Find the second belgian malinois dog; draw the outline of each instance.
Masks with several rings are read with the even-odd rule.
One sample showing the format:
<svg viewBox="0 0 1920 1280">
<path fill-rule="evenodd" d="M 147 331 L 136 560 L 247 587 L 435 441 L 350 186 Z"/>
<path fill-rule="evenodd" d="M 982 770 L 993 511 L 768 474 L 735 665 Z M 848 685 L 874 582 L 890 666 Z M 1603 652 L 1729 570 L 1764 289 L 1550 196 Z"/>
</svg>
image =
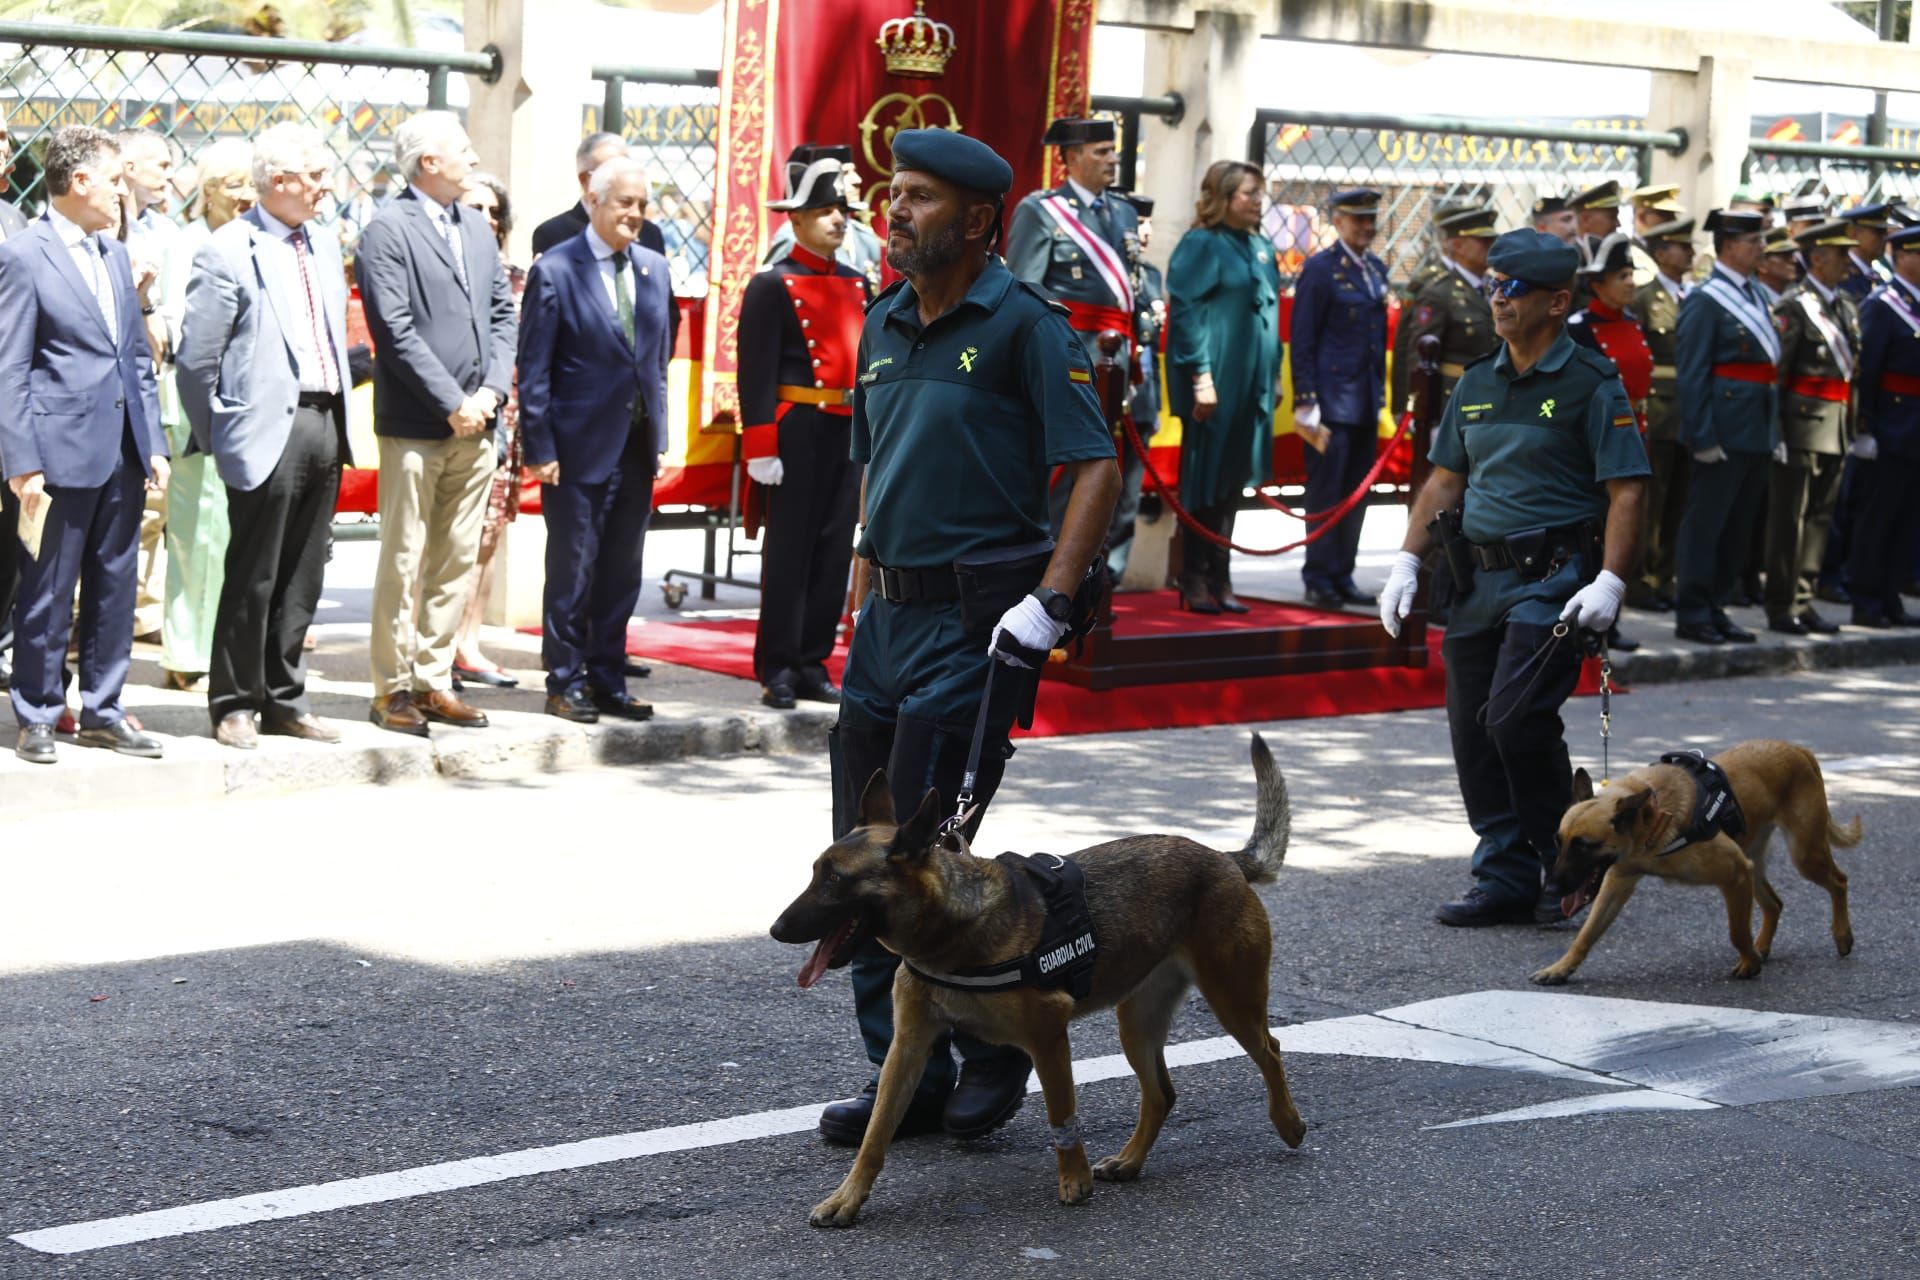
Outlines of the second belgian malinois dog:
<svg viewBox="0 0 1920 1280">
<path fill-rule="evenodd" d="M 837 1190 L 810 1213 L 815 1226 L 850 1226 L 867 1199 L 938 1034 L 959 1027 L 991 1043 L 1016 1045 L 1030 1054 L 1041 1083 L 1057 1158 L 1059 1200 L 1070 1205 L 1088 1199 L 1094 1179 L 1125 1181 L 1137 1177 L 1176 1097 L 1163 1053 L 1171 1022 L 1189 987 L 1196 984 L 1219 1021 L 1253 1059 L 1266 1082 L 1269 1118 L 1288 1146 L 1298 1146 L 1306 1130 L 1290 1095 L 1278 1047 L 1266 1024 L 1271 935 L 1267 912 L 1249 884 L 1273 881 L 1284 857 L 1291 827 L 1286 784 L 1261 737 L 1251 739 L 1258 798 L 1254 835 L 1244 849 L 1226 854 L 1174 835 L 1135 836 L 1097 845 L 1070 856 L 1084 874 L 1085 905 L 1092 932 L 1090 987 L 1082 998 L 1038 984 L 979 991 L 938 984 L 922 974 L 958 975 L 1035 954 L 1041 972 L 1071 947 L 1037 951 L 1046 927 L 1046 905 L 1001 862 L 973 856 L 958 834 L 943 834 L 940 797 L 930 790 L 913 816 L 897 824 L 886 778 L 877 774 L 865 789 L 856 828 L 816 859 L 810 884 L 770 929 L 779 942 L 820 941 L 798 975 L 803 987 L 850 960 L 858 943 L 869 935 L 904 959 L 894 983 L 894 1037 L 880 1076 L 875 1106 L 853 1167 Z M 1139 1123 L 1122 1151 L 1091 1166 L 1078 1132 L 1068 1022 L 1108 1006 L 1115 1006 L 1123 1049 L 1140 1082 Z"/>
<path fill-rule="evenodd" d="M 1775 827 L 1783 830 L 1793 863 L 1802 876 L 1830 893 L 1833 937 L 1839 955 L 1846 956 L 1853 946 L 1846 876 L 1833 862 L 1832 847 L 1852 847 L 1862 839 L 1860 818 L 1843 828 L 1832 818 L 1820 766 L 1811 750 L 1782 741 L 1753 739 L 1712 758 L 1731 787 L 1742 829 L 1738 837 L 1722 829 L 1700 840 L 1683 840 L 1702 796 L 1692 771 L 1667 762 L 1634 771 L 1596 795 L 1585 769 L 1575 772 L 1573 803 L 1560 823 L 1558 856 L 1547 881 L 1549 891 L 1565 895 L 1561 907 L 1569 918 L 1591 898 L 1590 915 L 1561 960 L 1530 975 L 1534 983 L 1563 985 L 1610 926 L 1644 875 L 1719 887 L 1725 899 L 1731 941 L 1740 958 L 1729 976 L 1756 978 L 1772 946 L 1783 903 L 1766 878 L 1766 857 Z M 1762 922 L 1757 940 L 1752 933 L 1752 906 L 1758 898 Z"/>
</svg>

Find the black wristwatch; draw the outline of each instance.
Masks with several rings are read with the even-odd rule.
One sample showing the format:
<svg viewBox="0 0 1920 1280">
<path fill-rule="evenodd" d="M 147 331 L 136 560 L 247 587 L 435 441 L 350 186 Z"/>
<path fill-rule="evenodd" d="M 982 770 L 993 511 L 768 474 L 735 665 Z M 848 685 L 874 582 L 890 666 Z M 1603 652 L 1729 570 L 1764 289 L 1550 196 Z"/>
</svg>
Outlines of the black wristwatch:
<svg viewBox="0 0 1920 1280">
<path fill-rule="evenodd" d="M 1050 589 L 1042 586 L 1031 592 L 1031 596 L 1039 602 L 1050 618 L 1057 622 L 1064 623 L 1070 618 L 1073 602 L 1073 597 L 1065 593 Z"/>
</svg>

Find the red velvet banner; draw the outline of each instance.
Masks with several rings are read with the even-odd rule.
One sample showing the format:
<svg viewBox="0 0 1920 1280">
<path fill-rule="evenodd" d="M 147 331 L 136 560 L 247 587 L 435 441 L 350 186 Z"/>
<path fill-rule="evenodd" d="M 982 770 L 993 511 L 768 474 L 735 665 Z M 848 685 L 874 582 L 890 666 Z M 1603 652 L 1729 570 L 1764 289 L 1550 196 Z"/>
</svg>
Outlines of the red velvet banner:
<svg viewBox="0 0 1920 1280">
<path fill-rule="evenodd" d="M 1012 163 L 1016 179 L 1007 206 L 1053 178 L 1040 139 L 1049 118 L 1086 112 L 1095 0 L 923 0 L 926 21 L 946 27 L 932 36 L 934 46 L 953 50 L 938 72 L 907 75 L 890 72 L 880 42 L 883 25 L 914 18 L 914 0 L 836 0 L 830 7 L 815 0 L 726 0 L 727 50 L 721 89 L 717 238 L 711 254 L 709 312 L 704 359 L 706 421 L 719 423 L 737 417 L 738 307 L 773 227 L 763 202 L 783 190 L 783 160 L 792 146 L 805 142 L 851 145 L 874 228 L 884 237 L 885 194 L 892 173 L 891 139 L 899 129 L 947 127 L 983 140 Z"/>
</svg>

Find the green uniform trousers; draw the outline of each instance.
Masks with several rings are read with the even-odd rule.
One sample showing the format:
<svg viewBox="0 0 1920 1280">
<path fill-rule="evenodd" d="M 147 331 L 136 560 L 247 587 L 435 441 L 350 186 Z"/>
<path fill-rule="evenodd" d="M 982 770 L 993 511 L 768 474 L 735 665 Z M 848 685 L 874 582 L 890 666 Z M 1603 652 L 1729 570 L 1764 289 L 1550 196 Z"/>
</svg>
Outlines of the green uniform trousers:
<svg viewBox="0 0 1920 1280">
<path fill-rule="evenodd" d="M 1770 622 L 1780 622 L 1799 616 L 1812 607 L 1816 584 L 1839 494 L 1845 456 L 1793 449 L 1786 464 L 1772 463 L 1767 516 L 1765 607 Z"/>
</svg>

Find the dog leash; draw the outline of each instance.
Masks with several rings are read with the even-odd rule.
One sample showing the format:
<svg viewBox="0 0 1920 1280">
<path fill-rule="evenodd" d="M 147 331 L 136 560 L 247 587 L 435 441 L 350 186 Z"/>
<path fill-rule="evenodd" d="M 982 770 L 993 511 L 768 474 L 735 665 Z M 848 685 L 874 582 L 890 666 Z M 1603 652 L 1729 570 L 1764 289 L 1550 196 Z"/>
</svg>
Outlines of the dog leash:
<svg viewBox="0 0 1920 1280">
<path fill-rule="evenodd" d="M 1532 675 L 1521 695 L 1529 694 L 1546 669 L 1546 661 L 1570 632 L 1570 626 L 1563 620 L 1554 625 L 1549 642 L 1541 647 L 1496 689 L 1490 693 L 1479 714 L 1483 727 L 1491 729 L 1505 722 L 1519 709 L 1519 698 L 1497 719 L 1486 719 L 1487 709 L 1518 680 L 1532 669 Z M 1613 692 L 1611 660 L 1605 632 L 1595 633 L 1599 659 L 1600 738 L 1602 753 L 1602 788 L 1610 784 L 1611 705 Z"/>
<path fill-rule="evenodd" d="M 941 824 L 940 833 L 943 837 L 962 828 L 973 816 L 976 789 L 988 724 L 995 676 L 1002 665 L 997 654 L 1015 657 L 1037 672 L 1048 659 L 1049 651 L 1030 649 L 1003 633 L 994 648 L 994 659 L 990 662 L 973 731 L 961 785 L 956 796 L 955 812 Z"/>
<path fill-rule="evenodd" d="M 1600 739 L 1603 758 L 1601 788 L 1610 785 L 1610 753 L 1612 685 L 1611 680 L 1612 671 L 1606 633 L 1601 632 L 1598 641 L 1600 663 L 1598 688 L 1600 703 Z"/>
</svg>

